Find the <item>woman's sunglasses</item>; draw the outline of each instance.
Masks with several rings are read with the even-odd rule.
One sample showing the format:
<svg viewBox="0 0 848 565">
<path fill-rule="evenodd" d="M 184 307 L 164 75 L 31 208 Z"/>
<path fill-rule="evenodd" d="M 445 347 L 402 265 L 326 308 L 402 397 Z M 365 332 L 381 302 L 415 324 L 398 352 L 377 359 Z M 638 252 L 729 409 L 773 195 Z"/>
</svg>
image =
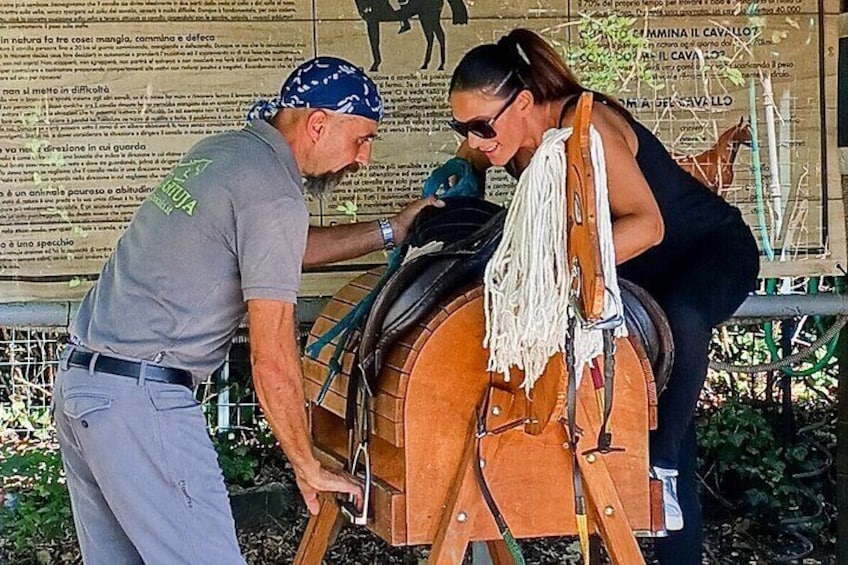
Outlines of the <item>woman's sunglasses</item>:
<svg viewBox="0 0 848 565">
<path fill-rule="evenodd" d="M 507 109 L 517 98 L 523 88 L 519 88 L 509 97 L 507 101 L 495 115 L 487 120 L 481 119 L 476 119 L 465 122 L 461 122 L 451 117 L 448 123 L 450 127 L 460 135 L 467 138 L 471 134 L 483 139 L 491 139 L 497 137 L 497 132 L 494 128 L 494 123 Z"/>
</svg>

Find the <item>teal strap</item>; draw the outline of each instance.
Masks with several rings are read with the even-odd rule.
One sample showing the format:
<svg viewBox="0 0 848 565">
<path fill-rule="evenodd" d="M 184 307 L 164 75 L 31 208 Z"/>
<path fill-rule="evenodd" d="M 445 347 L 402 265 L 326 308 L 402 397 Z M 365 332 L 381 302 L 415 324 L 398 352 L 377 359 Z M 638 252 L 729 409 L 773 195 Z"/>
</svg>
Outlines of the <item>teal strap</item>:
<svg viewBox="0 0 848 565">
<path fill-rule="evenodd" d="M 306 348 L 306 354 L 314 360 L 323 348 L 344 331 L 355 328 L 362 319 L 370 310 L 371 305 L 379 291 L 388 279 L 397 269 L 401 263 L 399 249 L 389 254 L 387 268 L 375 286 L 355 307 L 324 334 Z"/>
<path fill-rule="evenodd" d="M 337 374 L 343 369 L 340 360 L 351 335 L 369 313 L 374 301 L 386 282 L 397 270 L 401 264 L 401 257 L 400 250 L 396 249 L 389 256 L 386 269 L 372 290 L 348 313 L 324 334 L 306 348 L 306 353 L 311 359 L 316 359 L 322 349 L 338 337 L 336 345 L 328 364 L 329 368 L 328 375 L 323 384 L 316 400 L 316 404 L 321 405 Z"/>
<path fill-rule="evenodd" d="M 456 196 L 481 197 L 479 180 L 476 172 L 468 161 L 457 156 L 449 160 L 432 172 L 425 182 L 422 192 L 422 197 L 435 196 L 443 198 Z M 451 177 L 457 178 L 452 187 L 450 182 Z"/>
<path fill-rule="evenodd" d="M 508 529 L 507 529 L 501 533 L 503 538 L 516 565 L 525 565 L 525 561 L 519 545 L 514 537 Z"/>
</svg>

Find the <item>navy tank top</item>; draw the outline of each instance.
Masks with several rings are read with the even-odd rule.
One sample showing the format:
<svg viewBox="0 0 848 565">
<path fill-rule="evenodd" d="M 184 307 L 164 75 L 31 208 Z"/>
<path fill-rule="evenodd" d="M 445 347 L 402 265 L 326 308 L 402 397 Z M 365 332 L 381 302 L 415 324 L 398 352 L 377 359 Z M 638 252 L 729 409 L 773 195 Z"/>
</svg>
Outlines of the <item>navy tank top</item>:
<svg viewBox="0 0 848 565">
<path fill-rule="evenodd" d="M 743 219 L 739 210 L 717 195 L 679 166 L 662 143 L 652 132 L 626 112 L 610 102 L 605 95 L 593 93 L 596 101 L 603 103 L 624 117 L 635 133 L 639 145 L 635 159 L 657 202 L 664 224 L 664 237 L 660 244 L 619 266 L 619 273 L 625 277 L 637 280 L 643 280 L 665 271 L 660 269 L 697 250 L 698 254 L 725 252 L 708 245 L 719 235 L 725 236 L 738 230 L 742 237 L 750 237 L 750 231 Z M 560 124 L 565 113 L 578 99 L 576 95 L 565 102 L 560 118 Z"/>
</svg>

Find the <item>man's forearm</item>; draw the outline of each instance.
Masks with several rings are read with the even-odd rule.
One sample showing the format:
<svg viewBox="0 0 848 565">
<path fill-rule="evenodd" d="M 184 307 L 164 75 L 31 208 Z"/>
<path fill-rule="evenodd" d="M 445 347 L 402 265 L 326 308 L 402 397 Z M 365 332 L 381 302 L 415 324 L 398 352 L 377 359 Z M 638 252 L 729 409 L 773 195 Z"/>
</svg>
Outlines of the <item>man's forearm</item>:
<svg viewBox="0 0 848 565">
<path fill-rule="evenodd" d="M 308 233 L 307 245 L 302 266 L 306 268 L 352 259 L 384 248 L 385 244 L 378 221 L 367 222 L 324 227 L 311 226 Z M 394 243 L 399 246 L 404 242 L 415 218 L 421 210 L 429 206 L 443 207 L 444 203 L 439 201 L 434 195 L 411 202 L 396 214 L 387 218 L 393 232 Z"/>
<path fill-rule="evenodd" d="M 384 248 L 384 243 L 378 223 L 374 221 L 366 222 L 340 225 L 327 227 L 310 226 L 309 230 L 306 250 L 303 261 L 304 268 L 312 267 L 352 259 Z"/>
<path fill-rule="evenodd" d="M 312 445 L 308 430 L 305 408 L 305 398 L 303 390 L 299 362 L 296 357 L 292 360 L 288 358 L 280 362 L 254 366 L 253 371 L 254 384 L 259 402 L 273 432 L 298 476 L 315 472 L 320 465 L 312 452 Z"/>
</svg>

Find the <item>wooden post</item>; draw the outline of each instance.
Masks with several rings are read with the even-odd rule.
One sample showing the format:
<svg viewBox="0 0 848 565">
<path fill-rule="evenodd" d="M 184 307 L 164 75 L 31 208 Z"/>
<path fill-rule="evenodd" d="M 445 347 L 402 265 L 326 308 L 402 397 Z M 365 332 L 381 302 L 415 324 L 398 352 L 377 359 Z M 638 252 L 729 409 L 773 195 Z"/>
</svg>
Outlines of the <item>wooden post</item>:
<svg viewBox="0 0 848 565">
<path fill-rule="evenodd" d="M 618 565 L 644 565 L 645 561 L 637 542 L 629 525 L 626 514 L 603 456 L 599 454 L 591 455 L 580 454 L 578 460 L 590 511 L 590 517 L 594 519 L 609 556 L 612 563 Z M 577 416 L 586 437 L 596 437 L 600 426 L 600 419 L 594 406 L 587 407 L 583 395 L 577 397 Z"/>
<path fill-rule="evenodd" d="M 341 515 L 339 506 L 333 497 L 335 495 L 321 494 L 319 499 L 320 503 L 319 513 L 310 517 L 306 530 L 300 544 L 293 563 L 297 565 L 321 565 L 325 554 L 332 541 L 336 536 L 341 524 Z"/>
<path fill-rule="evenodd" d="M 492 565 L 514 565 L 515 561 L 505 541 L 503 540 L 492 540 L 487 542 L 487 546 Z"/>
<path fill-rule="evenodd" d="M 477 449 L 475 438 L 477 431 L 476 415 L 472 415 L 467 434 L 467 445 L 447 498 L 428 560 L 428 565 L 451 565 L 462 562 L 474 527 L 475 520 L 479 519 L 481 513 L 489 514 L 488 508 L 483 501 L 476 479 L 474 468 L 477 464 Z M 499 415 L 487 414 L 487 427 L 491 429 L 507 421 L 515 406 L 513 393 L 496 387 L 490 387 L 487 391 L 492 405 L 503 408 Z M 503 540 L 494 540 L 487 543 L 491 561 L 496 565 L 513 565 L 514 561 Z M 488 438 L 485 450 L 486 457 L 495 460 L 503 435 L 499 434 Z"/>
<path fill-rule="evenodd" d="M 480 496 L 475 479 L 473 466 L 476 459 L 476 446 L 474 440 L 476 428 L 473 416 L 467 436 L 467 445 L 447 498 L 428 560 L 428 565 L 451 565 L 463 562 L 466 550 L 470 540 L 475 514 L 470 511 Z"/>
</svg>

